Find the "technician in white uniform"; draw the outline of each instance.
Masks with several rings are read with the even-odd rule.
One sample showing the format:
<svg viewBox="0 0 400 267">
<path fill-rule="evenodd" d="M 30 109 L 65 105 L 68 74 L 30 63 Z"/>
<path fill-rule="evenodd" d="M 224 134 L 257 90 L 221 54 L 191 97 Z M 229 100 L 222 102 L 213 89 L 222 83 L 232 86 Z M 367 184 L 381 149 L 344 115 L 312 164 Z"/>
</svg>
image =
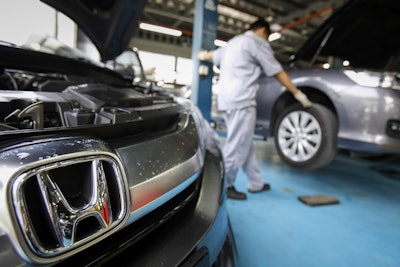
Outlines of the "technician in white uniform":
<svg viewBox="0 0 400 267">
<path fill-rule="evenodd" d="M 247 199 L 246 193 L 236 191 L 234 184 L 239 167 L 243 169 L 248 178 L 248 191 L 253 193 L 270 190 L 270 186 L 262 179 L 258 166 L 253 140 L 256 121 L 256 95 L 259 88 L 258 79 L 263 73 L 268 76 L 273 76 L 285 86 L 304 107 L 310 107 L 312 104 L 305 95 L 296 87 L 275 57 L 272 49 L 267 40 L 270 33 L 269 23 L 261 19 L 251 24 L 248 31 L 231 39 L 225 47 L 210 51 L 199 51 L 198 60 L 212 60 L 220 69 L 220 89 L 217 100 L 218 108 L 222 113 L 227 127 L 227 137 L 223 152 L 228 191 L 228 197 L 234 199 Z"/>
</svg>

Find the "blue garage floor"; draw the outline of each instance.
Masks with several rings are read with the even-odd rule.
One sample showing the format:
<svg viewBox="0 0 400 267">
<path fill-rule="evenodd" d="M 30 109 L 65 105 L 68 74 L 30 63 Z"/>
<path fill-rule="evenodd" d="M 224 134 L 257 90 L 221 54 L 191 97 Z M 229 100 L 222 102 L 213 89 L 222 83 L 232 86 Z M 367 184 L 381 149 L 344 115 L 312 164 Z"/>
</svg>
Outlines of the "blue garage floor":
<svg viewBox="0 0 400 267">
<path fill-rule="evenodd" d="M 276 266 L 338 267 L 343 266 L 358 267 L 400 266 L 400 161 L 396 158 L 384 161 L 369 161 L 351 157 L 339 152 L 332 164 L 316 171 L 306 172 L 292 169 L 281 162 L 275 151 L 272 141 L 256 140 L 262 174 L 266 182 L 271 184 L 271 191 L 254 194 L 249 193 L 246 201 L 228 200 L 228 206 L 239 255 L 239 267 Z M 340 204 L 310 207 L 297 200 L 299 195 L 327 194 L 340 200 Z M 241 191 L 246 191 L 246 178 L 241 171 L 236 182 L 236 188 Z"/>
</svg>

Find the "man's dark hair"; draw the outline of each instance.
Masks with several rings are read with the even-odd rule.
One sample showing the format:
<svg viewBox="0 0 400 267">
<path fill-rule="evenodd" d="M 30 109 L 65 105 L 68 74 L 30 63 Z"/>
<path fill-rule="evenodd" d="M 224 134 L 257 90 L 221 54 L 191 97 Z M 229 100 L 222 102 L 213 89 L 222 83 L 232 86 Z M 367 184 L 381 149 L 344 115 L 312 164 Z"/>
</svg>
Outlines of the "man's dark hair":
<svg viewBox="0 0 400 267">
<path fill-rule="evenodd" d="M 270 34 L 271 32 L 269 23 L 263 19 L 258 19 L 258 20 L 254 22 L 250 25 L 249 30 L 256 30 L 260 28 L 265 28 L 267 32 L 267 34 Z"/>
</svg>

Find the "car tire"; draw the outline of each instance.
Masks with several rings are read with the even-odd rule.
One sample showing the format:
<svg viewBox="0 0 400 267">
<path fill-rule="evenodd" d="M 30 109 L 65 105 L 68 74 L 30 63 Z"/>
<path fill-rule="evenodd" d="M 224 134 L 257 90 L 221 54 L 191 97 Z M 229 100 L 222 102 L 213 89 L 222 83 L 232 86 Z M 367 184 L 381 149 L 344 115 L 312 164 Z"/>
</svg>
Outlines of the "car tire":
<svg viewBox="0 0 400 267">
<path fill-rule="evenodd" d="M 327 108 L 319 104 L 314 103 L 311 108 L 304 108 L 299 104 L 295 104 L 287 107 L 277 119 L 274 129 L 274 137 L 275 147 L 282 160 L 292 167 L 308 170 L 316 169 L 329 164 L 335 157 L 337 149 L 336 142 L 337 144 L 338 123 L 337 119 L 333 112 Z"/>
</svg>

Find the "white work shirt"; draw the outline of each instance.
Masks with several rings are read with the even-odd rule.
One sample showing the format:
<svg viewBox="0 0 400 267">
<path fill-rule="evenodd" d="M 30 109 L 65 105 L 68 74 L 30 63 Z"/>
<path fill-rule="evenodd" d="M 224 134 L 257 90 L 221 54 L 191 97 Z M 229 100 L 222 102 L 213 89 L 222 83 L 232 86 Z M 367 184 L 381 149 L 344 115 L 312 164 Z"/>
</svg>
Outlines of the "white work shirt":
<svg viewBox="0 0 400 267">
<path fill-rule="evenodd" d="M 218 94 L 218 109 L 222 111 L 238 109 L 256 105 L 256 94 L 259 88 L 258 79 L 263 73 L 268 76 L 272 76 L 278 73 L 282 70 L 282 66 L 276 59 L 269 43 L 265 40 L 249 30 L 244 33 L 233 38 L 229 41 L 225 47 L 215 50 L 213 57 L 213 63 L 221 69 L 219 81 L 220 87 Z"/>
</svg>

